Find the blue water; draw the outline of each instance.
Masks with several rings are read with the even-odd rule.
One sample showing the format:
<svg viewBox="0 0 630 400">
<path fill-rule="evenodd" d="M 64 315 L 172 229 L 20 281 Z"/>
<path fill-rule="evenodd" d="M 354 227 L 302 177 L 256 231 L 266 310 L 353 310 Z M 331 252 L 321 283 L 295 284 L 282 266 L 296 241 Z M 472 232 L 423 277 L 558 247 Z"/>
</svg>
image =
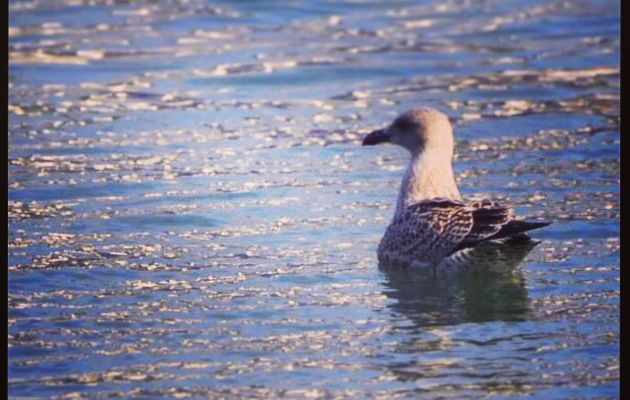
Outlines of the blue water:
<svg viewBox="0 0 630 400">
<path fill-rule="evenodd" d="M 141 398 L 617 398 L 619 394 L 619 1 L 357 2 L 139 2 L 103 4 L 62 1 L 11 1 L 9 7 L 9 393 L 11 397 Z M 375 249 L 392 214 L 397 189 L 407 155 L 395 146 L 360 147 L 362 137 L 408 108 L 422 105 L 440 109 L 452 118 L 457 142 L 455 172 L 464 197 L 489 196 L 514 204 L 516 214 L 552 220 L 554 224 L 531 235 L 541 241 L 516 268 L 455 271 L 379 269 Z"/>
</svg>

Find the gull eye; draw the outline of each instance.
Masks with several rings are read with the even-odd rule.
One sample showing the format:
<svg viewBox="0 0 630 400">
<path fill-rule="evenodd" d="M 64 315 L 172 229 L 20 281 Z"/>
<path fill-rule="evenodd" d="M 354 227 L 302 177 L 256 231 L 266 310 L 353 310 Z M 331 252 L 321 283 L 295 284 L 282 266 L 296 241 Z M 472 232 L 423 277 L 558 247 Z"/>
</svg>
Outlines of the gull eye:
<svg viewBox="0 0 630 400">
<path fill-rule="evenodd" d="M 417 129 L 419 126 L 419 124 L 413 121 L 405 119 L 399 119 L 394 122 L 394 127 L 399 131 L 405 133 L 410 133 Z"/>
</svg>

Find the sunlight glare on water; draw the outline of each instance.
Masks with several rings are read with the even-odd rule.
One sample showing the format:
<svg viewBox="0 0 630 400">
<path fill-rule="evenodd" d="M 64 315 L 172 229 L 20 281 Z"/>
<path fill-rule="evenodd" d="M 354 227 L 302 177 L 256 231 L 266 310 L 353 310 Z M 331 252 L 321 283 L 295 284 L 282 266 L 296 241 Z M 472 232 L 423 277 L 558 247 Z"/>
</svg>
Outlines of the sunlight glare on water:
<svg viewBox="0 0 630 400">
<path fill-rule="evenodd" d="M 130 398 L 477 398 L 482 396 L 556 398 L 619 397 L 619 1 L 230 2 L 9 1 L 9 338 L 9 396 L 17 398 Z M 514 204 L 516 214 L 555 221 L 531 236 L 541 241 L 518 267 L 506 270 L 445 271 L 378 269 L 375 248 L 391 217 L 406 154 L 395 146 L 360 147 L 362 137 L 408 108 L 433 106 L 451 117 L 457 142 L 455 172 L 465 198 L 488 196 Z"/>
</svg>

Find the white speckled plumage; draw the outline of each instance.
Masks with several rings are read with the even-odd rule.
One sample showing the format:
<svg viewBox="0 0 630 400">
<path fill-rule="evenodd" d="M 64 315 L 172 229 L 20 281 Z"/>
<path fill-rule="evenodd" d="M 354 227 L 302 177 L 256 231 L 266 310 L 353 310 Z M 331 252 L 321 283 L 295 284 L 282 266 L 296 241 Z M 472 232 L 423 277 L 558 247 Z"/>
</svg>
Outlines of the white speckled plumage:
<svg viewBox="0 0 630 400">
<path fill-rule="evenodd" d="M 549 224 L 545 222 L 523 221 L 514 218 L 511 208 L 490 200 L 485 200 L 467 203 L 463 201 L 456 184 L 452 167 L 454 144 L 453 131 L 447 116 L 434 109 L 420 108 L 404 112 L 387 128 L 370 133 L 364 140 L 363 145 L 371 145 L 387 142 L 402 146 L 410 152 L 411 159 L 401 183 L 394 216 L 379 245 L 377 253 L 380 262 L 409 265 L 436 265 L 446 258 L 461 250 L 473 247 L 487 240 L 506 238 Z"/>
</svg>

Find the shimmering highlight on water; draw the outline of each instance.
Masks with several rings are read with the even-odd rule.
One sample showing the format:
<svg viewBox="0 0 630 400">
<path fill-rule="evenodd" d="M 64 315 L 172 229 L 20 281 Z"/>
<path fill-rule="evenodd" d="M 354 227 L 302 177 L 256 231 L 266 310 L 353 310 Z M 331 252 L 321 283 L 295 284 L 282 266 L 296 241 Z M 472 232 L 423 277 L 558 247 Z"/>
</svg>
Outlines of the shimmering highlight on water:
<svg viewBox="0 0 630 400">
<path fill-rule="evenodd" d="M 9 2 L 9 393 L 11 397 L 280 398 L 459 398 L 536 396 L 540 398 L 619 397 L 619 3 L 615 1 L 357 2 L 111 2 L 26 0 Z M 532 235 L 542 241 L 518 269 L 451 272 L 380 270 L 374 250 L 391 216 L 406 154 L 396 147 L 361 148 L 361 137 L 405 109 L 420 105 L 436 107 L 451 116 L 457 141 L 455 170 L 464 197 L 491 196 L 514 203 L 518 214 L 554 220 L 553 225 Z"/>
</svg>

